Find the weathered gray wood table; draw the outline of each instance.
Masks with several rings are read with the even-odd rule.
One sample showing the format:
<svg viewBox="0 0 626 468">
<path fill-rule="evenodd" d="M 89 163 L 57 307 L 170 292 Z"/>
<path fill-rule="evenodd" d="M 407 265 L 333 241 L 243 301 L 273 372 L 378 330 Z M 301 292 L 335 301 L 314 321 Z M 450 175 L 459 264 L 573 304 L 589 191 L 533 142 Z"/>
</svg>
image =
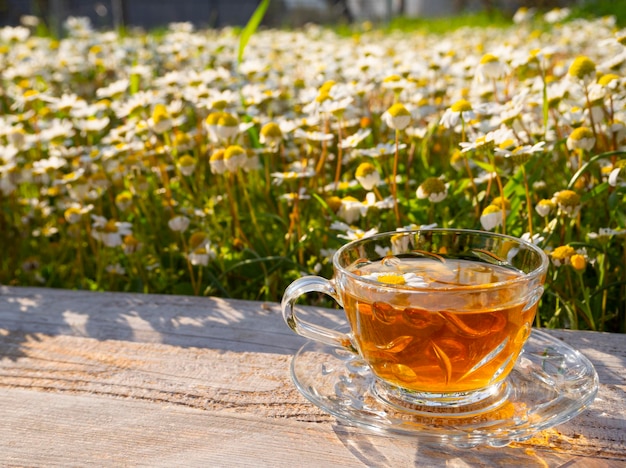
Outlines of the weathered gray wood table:
<svg viewBox="0 0 626 468">
<path fill-rule="evenodd" d="M 372 466 L 581 466 L 626 466 L 626 335 L 557 331 L 550 332 L 586 355 L 595 365 L 602 385 L 594 404 L 573 420 L 543 432 L 529 440 L 501 448 L 480 447 L 469 449 L 432 446 L 415 440 L 378 435 L 340 423 L 301 396 L 290 381 L 289 366 L 292 355 L 305 341 L 291 332 L 284 323 L 277 304 L 205 298 L 82 292 L 0 286 L 0 466 L 269 466 L 273 467 Z"/>
</svg>

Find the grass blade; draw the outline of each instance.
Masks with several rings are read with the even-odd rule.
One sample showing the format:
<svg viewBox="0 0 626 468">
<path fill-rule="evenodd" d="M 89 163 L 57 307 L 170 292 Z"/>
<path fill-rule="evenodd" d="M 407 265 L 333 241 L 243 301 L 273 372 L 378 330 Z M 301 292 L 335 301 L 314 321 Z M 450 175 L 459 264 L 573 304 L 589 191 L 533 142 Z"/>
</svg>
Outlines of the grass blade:
<svg viewBox="0 0 626 468">
<path fill-rule="evenodd" d="M 248 22 L 242 31 L 240 36 L 238 54 L 238 64 L 241 64 L 245 48 L 249 40 L 256 30 L 261 22 L 269 5 L 270 0 L 263 0 L 256 9 Z"/>
</svg>

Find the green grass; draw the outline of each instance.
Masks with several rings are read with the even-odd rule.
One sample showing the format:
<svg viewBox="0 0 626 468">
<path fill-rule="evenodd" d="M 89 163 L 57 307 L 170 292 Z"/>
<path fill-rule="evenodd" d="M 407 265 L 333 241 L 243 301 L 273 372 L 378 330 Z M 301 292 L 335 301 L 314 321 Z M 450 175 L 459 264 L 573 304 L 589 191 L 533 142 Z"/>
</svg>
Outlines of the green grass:
<svg viewBox="0 0 626 468">
<path fill-rule="evenodd" d="M 414 18 L 398 17 L 393 19 L 387 27 L 392 30 L 409 31 L 417 31 L 425 33 L 442 34 L 465 27 L 497 27 L 504 28 L 512 25 L 512 20 L 500 11 L 495 11 L 491 13 L 486 12 L 466 13 L 449 17 L 423 18 Z"/>
<path fill-rule="evenodd" d="M 412 18 L 400 16 L 393 18 L 390 22 L 375 25 L 386 31 L 420 32 L 426 34 L 443 34 L 466 27 L 485 28 L 489 27 L 504 28 L 513 26 L 512 15 L 503 10 L 494 10 L 490 12 L 484 11 L 463 13 L 458 15 L 429 18 Z M 590 19 L 608 16 L 614 16 L 616 20 L 616 27 L 621 28 L 626 27 L 626 0 L 589 0 L 580 6 L 572 6 L 570 20 L 581 18 Z M 343 24 L 335 27 L 340 34 L 348 35 L 354 32 L 354 25 L 347 25 Z M 540 11 L 540 15 L 546 11 Z"/>
<path fill-rule="evenodd" d="M 626 0 L 588 0 L 581 6 L 573 7 L 573 16 L 576 17 L 589 19 L 594 17 L 613 16 L 616 18 L 617 26 L 620 28 L 626 27 Z"/>
</svg>

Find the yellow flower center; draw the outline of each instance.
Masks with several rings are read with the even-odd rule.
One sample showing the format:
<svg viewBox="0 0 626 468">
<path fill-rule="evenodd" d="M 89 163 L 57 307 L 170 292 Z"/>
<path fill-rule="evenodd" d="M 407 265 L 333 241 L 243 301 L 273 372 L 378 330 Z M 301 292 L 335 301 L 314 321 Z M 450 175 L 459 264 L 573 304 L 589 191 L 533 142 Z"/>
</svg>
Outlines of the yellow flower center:
<svg viewBox="0 0 626 468">
<path fill-rule="evenodd" d="M 394 75 L 396 74 L 388 76 L 382 81 L 385 83 L 390 83 L 397 82 L 401 80 L 401 77 L 398 75 Z"/>
<path fill-rule="evenodd" d="M 152 118 L 155 123 L 158 123 L 169 119 L 170 117 L 165 106 L 165 105 L 159 103 L 155 107 L 152 114 Z"/>
<path fill-rule="evenodd" d="M 264 125 L 261 130 L 261 134 L 265 137 L 274 138 L 282 138 L 282 132 L 278 124 L 274 122 L 271 122 Z"/>
<path fill-rule="evenodd" d="M 507 209 L 510 208 L 510 201 L 502 197 L 495 197 L 491 203 L 491 204 L 498 207 L 498 208 L 502 209 L 503 207 Z"/>
<path fill-rule="evenodd" d="M 488 215 L 496 213 L 501 213 L 502 210 L 501 207 L 491 204 L 492 205 L 488 205 L 482 212 L 482 215 Z"/>
<path fill-rule="evenodd" d="M 492 54 L 485 54 L 482 58 L 480 62 L 480 64 L 484 64 L 497 62 L 498 60 L 498 58 Z"/>
<path fill-rule="evenodd" d="M 615 74 L 610 73 L 603 75 L 598 81 L 598 83 L 602 86 L 606 86 L 608 85 L 615 80 L 619 80 L 619 76 Z"/>
<path fill-rule="evenodd" d="M 222 110 L 226 108 L 227 104 L 228 103 L 224 100 L 217 100 L 212 103 L 212 107 L 215 109 Z"/>
<path fill-rule="evenodd" d="M 218 149 L 211 155 L 210 160 L 212 162 L 214 162 L 219 161 L 224 159 L 225 150 L 223 149 Z"/>
<path fill-rule="evenodd" d="M 326 203 L 330 209 L 334 211 L 335 212 L 338 210 L 341 205 L 341 200 L 339 197 L 335 196 L 331 196 L 326 199 Z"/>
<path fill-rule="evenodd" d="M 118 229 L 115 221 L 114 220 L 110 220 L 103 226 L 102 231 L 108 233 L 113 233 L 118 232 Z"/>
<path fill-rule="evenodd" d="M 129 202 L 132 198 L 131 192 L 125 191 L 118 194 L 115 199 L 117 203 L 122 203 Z"/>
<path fill-rule="evenodd" d="M 441 193 L 446 191 L 445 184 L 442 180 L 436 177 L 430 177 L 425 180 L 420 186 L 423 192 L 427 195 L 436 194 Z"/>
<path fill-rule="evenodd" d="M 230 145 L 225 151 L 223 156 L 225 160 L 227 160 L 234 157 L 246 154 L 244 149 L 241 146 L 237 145 Z"/>
<path fill-rule="evenodd" d="M 575 192 L 571 190 L 564 190 L 556 193 L 556 199 L 558 204 L 567 207 L 574 207 L 580 205 L 580 196 Z"/>
<path fill-rule="evenodd" d="M 208 115 L 206 119 L 206 123 L 209 125 L 217 125 L 218 122 L 222 114 L 222 112 L 213 112 Z"/>
<path fill-rule="evenodd" d="M 393 105 L 387 110 L 387 113 L 393 117 L 409 116 L 411 115 L 404 105 L 400 103 L 397 103 Z"/>
<path fill-rule="evenodd" d="M 336 82 L 332 80 L 328 80 L 320 86 L 320 94 L 328 94 L 330 90 L 336 83 Z"/>
<path fill-rule="evenodd" d="M 196 159 L 188 155 L 185 155 L 181 157 L 179 161 L 180 165 L 184 167 L 193 166 L 196 164 Z"/>
<path fill-rule="evenodd" d="M 584 139 L 593 138 L 594 136 L 592 130 L 587 127 L 581 127 L 574 129 L 570 135 L 571 140 L 580 141 Z"/>
<path fill-rule="evenodd" d="M 356 177 L 366 177 L 376 172 L 376 169 L 374 165 L 370 163 L 364 162 L 366 163 L 361 163 L 358 167 L 355 174 Z"/>
<path fill-rule="evenodd" d="M 231 127 L 237 126 L 238 122 L 237 118 L 232 115 L 228 113 L 222 113 L 218 119 L 216 124 L 220 126 Z"/>
<path fill-rule="evenodd" d="M 464 99 L 461 99 L 453 104 L 450 109 L 454 112 L 467 112 L 472 110 L 472 106 L 470 102 Z"/>
<path fill-rule="evenodd" d="M 191 235 L 189 240 L 189 244 L 192 250 L 195 250 L 206 241 L 207 237 L 206 233 L 200 232 L 196 232 Z"/>
<path fill-rule="evenodd" d="M 596 72 L 596 65 L 592 60 L 585 56 L 578 56 L 571 65 L 568 71 L 569 75 L 577 78 L 582 79 Z"/>
<path fill-rule="evenodd" d="M 131 235 L 126 235 L 123 240 L 124 244 L 131 247 L 137 247 L 140 243 L 140 241 L 138 239 Z"/>
<path fill-rule="evenodd" d="M 396 274 L 390 273 L 392 274 L 387 274 L 378 276 L 378 281 L 382 283 L 394 285 L 402 285 L 406 283 L 405 279 L 402 275 Z"/>
<path fill-rule="evenodd" d="M 576 253 L 575 249 L 569 246 L 562 246 L 558 247 L 552 251 L 551 255 L 554 259 L 561 260 L 561 261 L 567 259 L 571 257 Z"/>
<path fill-rule="evenodd" d="M 329 100 L 331 100 L 331 98 L 330 94 L 326 91 L 320 91 L 320 92 L 316 98 L 315 101 L 319 103 Z"/>
</svg>

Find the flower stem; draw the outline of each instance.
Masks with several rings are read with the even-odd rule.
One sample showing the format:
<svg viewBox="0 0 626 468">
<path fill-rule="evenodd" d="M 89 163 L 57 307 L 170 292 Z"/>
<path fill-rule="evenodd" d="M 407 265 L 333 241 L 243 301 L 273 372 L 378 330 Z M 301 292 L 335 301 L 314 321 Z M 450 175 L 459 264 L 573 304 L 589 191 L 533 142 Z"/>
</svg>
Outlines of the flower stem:
<svg viewBox="0 0 626 468">
<path fill-rule="evenodd" d="M 394 202 L 394 210 L 396 221 L 397 226 L 400 226 L 400 216 L 399 205 L 397 195 L 397 177 L 399 161 L 399 130 L 396 130 L 395 135 L 395 149 L 393 165 L 391 184 L 391 189 L 392 195 Z"/>
<path fill-rule="evenodd" d="M 581 305 L 586 321 L 592 331 L 597 331 L 596 327 L 592 312 L 590 306 L 590 299 L 589 290 L 586 286 L 584 280 L 582 272 L 577 272 L 577 274 L 579 281 L 583 294 L 583 301 Z"/>
<path fill-rule="evenodd" d="M 521 169 L 523 176 L 524 185 L 526 198 L 527 209 L 528 215 L 528 227 L 531 240 L 533 236 L 533 226 L 532 217 L 533 213 L 532 206 L 529 189 L 527 175 L 525 167 L 525 164 L 521 164 Z"/>
<path fill-rule="evenodd" d="M 334 182 L 335 190 L 337 190 L 339 186 L 339 181 L 341 173 L 342 161 L 343 152 L 342 145 L 342 125 L 343 121 L 341 118 L 338 123 L 338 134 L 337 157 L 337 161 L 336 166 L 335 177 Z"/>
</svg>

